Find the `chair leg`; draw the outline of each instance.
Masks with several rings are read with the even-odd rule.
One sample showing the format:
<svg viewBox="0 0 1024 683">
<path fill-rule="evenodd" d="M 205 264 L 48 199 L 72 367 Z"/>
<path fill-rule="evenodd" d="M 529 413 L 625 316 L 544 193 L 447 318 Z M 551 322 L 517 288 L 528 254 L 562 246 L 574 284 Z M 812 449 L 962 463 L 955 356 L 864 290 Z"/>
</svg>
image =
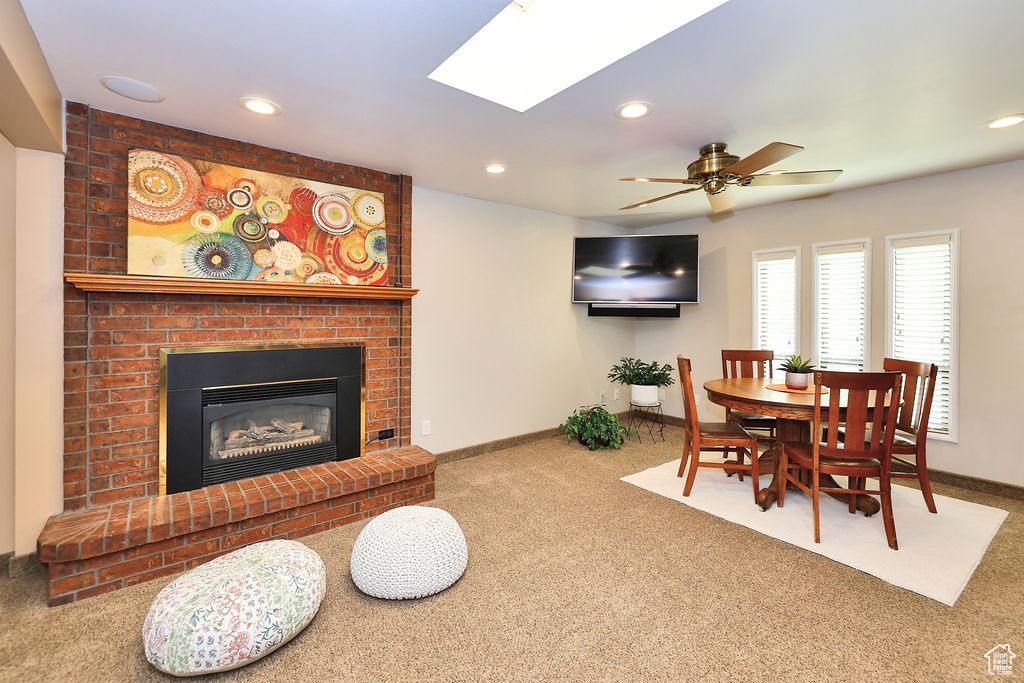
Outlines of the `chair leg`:
<svg viewBox="0 0 1024 683">
<path fill-rule="evenodd" d="M 756 440 L 751 443 L 751 476 L 753 487 L 755 502 L 760 491 L 759 482 L 759 469 L 757 448 L 757 444 Z"/>
<path fill-rule="evenodd" d="M 778 471 L 776 477 L 778 483 L 777 500 L 777 505 L 780 509 L 784 506 L 786 490 L 788 483 L 788 458 L 786 450 L 783 445 L 780 449 L 778 464 Z"/>
<path fill-rule="evenodd" d="M 683 496 L 689 496 L 694 482 L 699 463 L 699 459 L 700 455 L 699 451 L 694 450 L 691 454 L 689 468 L 684 488 Z"/>
<path fill-rule="evenodd" d="M 692 442 L 688 432 L 684 439 L 683 453 L 682 453 L 680 466 L 676 477 L 682 477 L 684 474 L 688 459 L 692 446 Z"/>
<path fill-rule="evenodd" d="M 929 512 L 933 513 L 937 512 L 927 472 L 925 451 L 922 445 L 916 457 L 916 462 L 918 477 L 923 495 Z"/>
<path fill-rule="evenodd" d="M 812 474 L 813 478 L 812 487 L 812 504 L 813 510 L 814 532 L 815 543 L 820 543 L 820 515 L 819 511 L 820 493 L 819 471 L 815 469 Z"/>
<path fill-rule="evenodd" d="M 849 514 L 855 514 L 857 509 L 857 500 L 858 494 L 854 493 L 853 490 L 863 488 L 863 487 L 860 483 L 860 478 L 849 476 L 848 488 L 850 489 L 849 500 Z"/>
<path fill-rule="evenodd" d="M 742 448 L 736 447 L 737 459 L 737 464 L 742 467 L 744 464 L 744 454 L 745 450 Z M 741 468 L 738 472 L 738 478 L 741 483 L 744 479 L 744 473 Z"/>
<path fill-rule="evenodd" d="M 891 482 L 887 473 L 884 472 L 880 480 L 881 503 L 884 525 L 887 539 L 889 547 L 898 551 L 898 547 L 891 500 Z"/>
</svg>

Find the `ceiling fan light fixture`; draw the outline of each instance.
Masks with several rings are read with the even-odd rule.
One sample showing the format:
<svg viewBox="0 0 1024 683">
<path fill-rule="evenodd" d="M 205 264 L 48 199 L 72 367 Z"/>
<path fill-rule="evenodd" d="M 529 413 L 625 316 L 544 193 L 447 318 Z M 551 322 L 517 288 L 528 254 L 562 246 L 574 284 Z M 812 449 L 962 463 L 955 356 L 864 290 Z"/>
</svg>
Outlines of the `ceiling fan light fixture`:
<svg viewBox="0 0 1024 683">
<path fill-rule="evenodd" d="M 988 122 L 986 126 L 991 129 L 999 129 L 1013 126 L 1024 122 L 1024 113 L 1020 113 L 1001 117 Z"/>
<path fill-rule="evenodd" d="M 638 120 L 646 117 L 652 112 L 652 105 L 644 101 L 632 101 L 621 104 L 615 109 L 615 116 L 624 120 Z"/>
<path fill-rule="evenodd" d="M 484 167 L 485 172 L 492 175 L 499 175 L 505 173 L 508 169 L 504 164 L 498 163 L 490 163 Z"/>
<path fill-rule="evenodd" d="M 737 205 L 734 187 L 805 185 L 831 183 L 842 173 L 841 169 L 793 172 L 782 170 L 759 172 L 802 150 L 801 146 L 776 141 L 743 158 L 728 153 L 726 143 L 716 142 L 702 146 L 699 151 L 700 158 L 687 165 L 687 178 L 625 177 L 620 181 L 633 181 L 675 183 L 694 186 L 621 207 L 620 210 L 643 208 L 650 204 L 688 193 L 703 191 L 711 204 L 713 213 L 718 213 L 730 210 Z"/>
<path fill-rule="evenodd" d="M 258 97 L 247 96 L 239 98 L 238 102 L 241 107 L 247 111 L 260 115 L 267 116 L 278 116 L 281 112 L 281 107 L 272 101 Z"/>
</svg>

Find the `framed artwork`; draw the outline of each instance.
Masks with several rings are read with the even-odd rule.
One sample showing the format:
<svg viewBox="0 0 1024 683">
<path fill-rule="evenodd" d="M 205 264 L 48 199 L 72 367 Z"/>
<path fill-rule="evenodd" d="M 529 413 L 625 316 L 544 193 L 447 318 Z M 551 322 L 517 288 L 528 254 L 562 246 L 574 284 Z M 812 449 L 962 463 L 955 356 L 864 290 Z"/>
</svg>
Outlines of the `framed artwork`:
<svg viewBox="0 0 1024 683">
<path fill-rule="evenodd" d="M 242 280 L 357 285 L 386 285 L 388 281 L 384 196 L 380 193 L 236 167 L 219 163 L 143 149 L 129 150 L 128 179 L 128 273 L 205 279 Z"/>
</svg>

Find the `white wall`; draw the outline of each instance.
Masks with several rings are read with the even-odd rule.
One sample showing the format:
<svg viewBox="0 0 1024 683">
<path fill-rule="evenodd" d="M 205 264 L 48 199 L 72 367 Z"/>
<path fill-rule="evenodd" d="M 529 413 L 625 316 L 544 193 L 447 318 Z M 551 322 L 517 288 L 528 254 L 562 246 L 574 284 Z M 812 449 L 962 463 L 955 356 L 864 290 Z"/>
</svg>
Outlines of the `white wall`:
<svg viewBox="0 0 1024 683">
<path fill-rule="evenodd" d="M 14 547 L 14 388 L 15 342 L 14 332 L 15 302 L 13 297 L 3 295 L 0 299 L 0 554 L 12 551 Z M 13 244 L 15 233 L 16 148 L 0 133 L 0 236 L 7 245 Z M 0 289 L 6 292 L 13 292 L 15 280 L 13 248 L 0 249 Z"/>
<path fill-rule="evenodd" d="M 743 210 L 716 222 L 701 218 L 663 226 L 649 232 L 700 233 L 700 305 L 685 307 L 680 321 L 648 322 L 637 328 L 636 355 L 673 362 L 678 353 L 693 358 L 695 387 L 721 374 L 720 349 L 751 347 L 751 250 L 802 245 L 802 352 L 812 353 L 812 242 L 872 237 L 871 369 L 880 369 L 885 347 L 885 235 L 960 227 L 960 341 L 959 444 L 929 441 L 929 467 L 1024 486 L 1024 458 L 1020 457 L 1016 412 L 1024 395 L 1024 365 L 1019 358 L 1024 335 L 1024 228 L 1024 160 L 833 194 L 827 197 Z M 665 412 L 682 415 L 679 390 L 670 391 Z M 702 399 L 698 410 L 709 419 L 722 413 Z M 771 191 L 754 187 L 742 192 Z"/>
<path fill-rule="evenodd" d="M 16 237 L 10 250 L 17 255 L 14 281 L 15 314 L 14 441 L 15 452 L 14 491 L 14 550 L 18 555 L 34 552 L 39 533 L 48 516 L 62 512 L 63 501 L 63 231 L 64 155 L 18 148 L 17 153 L 16 210 Z"/>
<path fill-rule="evenodd" d="M 630 319 L 588 318 L 585 306 L 570 304 L 572 235 L 613 234 L 622 231 L 609 225 L 416 187 L 413 191 L 413 286 L 422 290 L 413 298 L 412 369 L 412 441 L 435 453 L 557 426 L 577 406 L 596 401 L 601 391 L 613 390 L 606 377 L 611 364 L 634 351 L 634 322 Z M 431 420 L 432 435 L 421 436 L 421 421 Z M 622 410 L 627 403 L 609 401 L 609 410 Z"/>
</svg>

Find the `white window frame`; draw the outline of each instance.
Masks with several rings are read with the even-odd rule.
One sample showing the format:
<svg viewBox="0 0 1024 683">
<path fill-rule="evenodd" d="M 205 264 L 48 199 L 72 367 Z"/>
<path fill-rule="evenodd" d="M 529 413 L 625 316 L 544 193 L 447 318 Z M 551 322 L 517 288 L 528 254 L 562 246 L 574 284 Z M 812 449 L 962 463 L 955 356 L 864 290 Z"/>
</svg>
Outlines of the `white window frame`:
<svg viewBox="0 0 1024 683">
<path fill-rule="evenodd" d="M 818 255 L 820 250 L 830 248 L 860 245 L 863 249 L 865 264 L 864 313 L 865 318 L 863 371 L 871 371 L 871 344 L 872 328 L 871 305 L 872 257 L 872 241 L 870 237 L 864 238 L 814 243 L 811 246 L 813 278 L 813 289 L 812 293 L 813 305 L 813 323 L 812 327 L 813 361 L 817 368 L 820 359 L 819 328 L 820 324 L 819 315 L 819 272 Z"/>
<path fill-rule="evenodd" d="M 960 259 L 959 248 L 960 228 L 952 229 L 887 235 L 885 253 L 887 263 L 885 282 L 885 341 L 886 357 L 892 357 L 892 333 L 894 266 L 892 257 L 894 245 L 897 241 L 944 236 L 949 236 L 951 253 L 951 339 L 949 379 L 950 383 L 950 409 L 949 434 L 943 434 L 928 432 L 926 437 L 930 440 L 958 444 L 959 400 L 959 278 Z"/>
<path fill-rule="evenodd" d="M 757 271 L 758 261 L 760 256 L 790 253 L 794 254 L 795 282 L 795 307 L 794 354 L 801 354 L 802 307 L 801 292 L 802 292 L 801 279 L 802 268 L 801 261 L 801 246 L 794 246 L 757 250 L 752 252 L 751 270 L 751 300 L 752 304 L 751 317 L 751 349 L 758 349 L 758 331 L 757 320 L 758 302 Z"/>
</svg>

